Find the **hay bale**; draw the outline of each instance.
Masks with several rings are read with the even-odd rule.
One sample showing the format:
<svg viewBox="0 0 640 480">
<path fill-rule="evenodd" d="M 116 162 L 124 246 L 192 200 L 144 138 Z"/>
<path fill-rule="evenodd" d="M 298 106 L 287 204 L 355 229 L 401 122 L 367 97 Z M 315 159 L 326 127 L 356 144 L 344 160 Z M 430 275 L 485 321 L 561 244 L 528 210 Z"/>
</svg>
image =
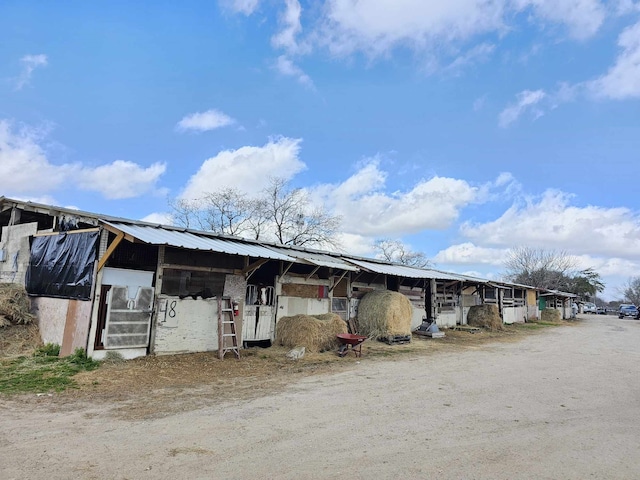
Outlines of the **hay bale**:
<svg viewBox="0 0 640 480">
<path fill-rule="evenodd" d="M 28 324 L 33 323 L 35 317 L 30 313 L 31 305 L 25 289 L 22 285 L 9 283 L 0 284 L 0 317 L 4 317 L 6 321 L 13 325 Z"/>
<path fill-rule="evenodd" d="M 467 317 L 467 325 L 472 326 L 486 328 L 490 330 L 500 330 L 504 327 L 496 305 L 485 304 L 470 307 Z"/>
<path fill-rule="evenodd" d="M 413 310 L 410 300 L 405 296 L 398 292 L 383 290 L 369 292 L 363 296 L 359 303 L 357 316 L 359 333 L 375 339 L 382 339 L 397 336 L 410 336 Z"/>
<path fill-rule="evenodd" d="M 338 341 L 336 335 L 340 333 L 348 333 L 347 324 L 336 314 L 325 314 L 312 316 L 308 315 L 298 315 L 281 318 L 278 322 L 276 328 L 276 344 L 290 348 L 305 347 L 306 351 L 313 352 L 320 352 L 335 349 L 338 345 Z"/>
<path fill-rule="evenodd" d="M 546 322 L 560 322 L 562 318 L 561 317 L 561 313 L 559 310 L 551 308 L 546 308 L 541 311 L 541 321 Z"/>
</svg>

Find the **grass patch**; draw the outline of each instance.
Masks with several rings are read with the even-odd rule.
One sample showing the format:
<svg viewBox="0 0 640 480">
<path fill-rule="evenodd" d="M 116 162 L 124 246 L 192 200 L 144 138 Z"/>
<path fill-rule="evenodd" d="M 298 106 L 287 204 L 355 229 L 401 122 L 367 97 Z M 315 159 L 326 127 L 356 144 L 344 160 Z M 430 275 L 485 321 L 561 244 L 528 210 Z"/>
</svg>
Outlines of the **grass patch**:
<svg viewBox="0 0 640 480">
<path fill-rule="evenodd" d="M 65 357 L 58 357 L 59 346 L 48 344 L 36 350 L 31 357 L 21 356 L 13 359 L 0 361 L 0 394 L 38 393 L 59 392 L 78 386 L 72 377 L 79 372 L 93 370 L 98 367 L 99 363 L 88 357 L 84 349 L 78 348 L 72 355 Z"/>
</svg>

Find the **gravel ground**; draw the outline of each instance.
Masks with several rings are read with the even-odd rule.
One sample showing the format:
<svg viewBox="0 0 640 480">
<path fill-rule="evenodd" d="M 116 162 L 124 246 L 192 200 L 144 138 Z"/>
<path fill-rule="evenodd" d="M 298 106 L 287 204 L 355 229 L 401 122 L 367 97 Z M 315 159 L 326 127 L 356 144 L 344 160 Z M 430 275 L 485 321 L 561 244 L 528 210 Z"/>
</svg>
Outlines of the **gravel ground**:
<svg viewBox="0 0 640 480">
<path fill-rule="evenodd" d="M 467 350 L 355 363 L 341 372 L 309 376 L 282 387 L 280 392 L 231 402 L 214 400 L 197 409 L 138 420 L 122 420 L 103 405 L 93 405 L 79 400 L 63 409 L 41 404 L 0 399 L 0 479 L 250 479 L 318 479 L 344 477 L 359 479 L 425 478 L 454 479 L 628 479 L 640 478 L 640 321 L 620 320 L 611 316 L 586 316 L 574 327 L 549 329 L 516 342 L 488 343 Z"/>
</svg>

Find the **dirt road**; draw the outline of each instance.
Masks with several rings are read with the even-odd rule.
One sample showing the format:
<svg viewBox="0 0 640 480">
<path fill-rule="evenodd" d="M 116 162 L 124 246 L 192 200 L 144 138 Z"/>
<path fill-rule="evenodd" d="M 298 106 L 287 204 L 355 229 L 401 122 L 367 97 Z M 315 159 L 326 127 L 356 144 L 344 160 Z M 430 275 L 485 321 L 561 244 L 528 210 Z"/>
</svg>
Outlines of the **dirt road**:
<svg viewBox="0 0 640 480">
<path fill-rule="evenodd" d="M 550 329 L 517 342 L 484 345 L 472 350 L 396 360 L 364 361 L 341 373 L 309 377 L 288 386 L 278 394 L 230 403 L 209 404 L 204 408 L 141 421 L 127 421 L 115 418 L 106 408 L 80 404 L 67 411 L 0 400 L 0 477 L 4 479 L 270 479 L 317 479 L 332 478 L 379 479 L 403 478 L 474 479 L 628 479 L 640 478 L 640 321 L 622 320 L 609 316 L 586 316 L 579 326 Z"/>
</svg>

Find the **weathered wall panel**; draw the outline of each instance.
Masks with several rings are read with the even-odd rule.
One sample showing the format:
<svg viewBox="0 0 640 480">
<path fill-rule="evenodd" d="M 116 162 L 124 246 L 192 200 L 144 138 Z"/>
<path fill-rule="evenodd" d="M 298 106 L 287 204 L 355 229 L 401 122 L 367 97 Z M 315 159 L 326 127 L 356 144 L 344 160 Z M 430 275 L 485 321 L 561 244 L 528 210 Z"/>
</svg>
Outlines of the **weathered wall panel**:
<svg viewBox="0 0 640 480">
<path fill-rule="evenodd" d="M 37 233 L 37 223 L 29 223 L 3 227 L 0 239 L 0 250 L 4 250 L 5 260 L 0 263 L 0 282 L 7 283 L 17 283 L 23 285 L 25 284 L 25 275 L 30 256 L 29 236 L 33 235 Z"/>
<path fill-rule="evenodd" d="M 159 354 L 213 351 L 218 349 L 218 311 L 216 298 L 194 300 L 189 297 L 182 299 L 174 297 L 159 296 L 158 305 L 165 301 L 164 313 L 158 316 L 158 322 L 155 339 L 154 352 Z"/>
<path fill-rule="evenodd" d="M 32 297 L 32 307 L 36 315 L 41 337 L 44 343 L 50 343 L 62 345 L 64 336 L 65 326 L 67 316 L 68 304 L 72 300 L 46 297 Z"/>
</svg>

